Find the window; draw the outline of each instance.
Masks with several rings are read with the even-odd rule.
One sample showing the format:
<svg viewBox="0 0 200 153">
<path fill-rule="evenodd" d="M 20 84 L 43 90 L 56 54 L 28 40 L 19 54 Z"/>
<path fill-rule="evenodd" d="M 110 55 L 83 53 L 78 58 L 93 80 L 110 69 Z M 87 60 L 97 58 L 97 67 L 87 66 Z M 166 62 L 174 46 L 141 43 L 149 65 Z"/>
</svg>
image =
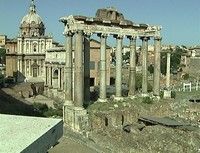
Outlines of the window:
<svg viewBox="0 0 200 153">
<path fill-rule="evenodd" d="M 37 50 L 37 44 L 35 42 L 33 45 L 33 51 L 36 52 Z"/>
<path fill-rule="evenodd" d="M 55 70 L 53 73 L 53 79 L 58 79 L 58 70 Z"/>
<path fill-rule="evenodd" d="M 94 70 L 95 68 L 95 61 L 90 61 L 90 70 Z"/>
<path fill-rule="evenodd" d="M 105 117 L 105 126 L 108 126 L 108 119 L 109 118 Z"/>
<path fill-rule="evenodd" d="M 26 43 L 26 51 L 28 52 L 29 45 L 30 44 Z"/>
<path fill-rule="evenodd" d="M 122 126 L 124 123 L 124 116 L 122 115 L 121 122 Z"/>
<path fill-rule="evenodd" d="M 44 44 L 42 42 L 41 46 L 41 50 L 45 49 L 44 48 Z"/>
</svg>

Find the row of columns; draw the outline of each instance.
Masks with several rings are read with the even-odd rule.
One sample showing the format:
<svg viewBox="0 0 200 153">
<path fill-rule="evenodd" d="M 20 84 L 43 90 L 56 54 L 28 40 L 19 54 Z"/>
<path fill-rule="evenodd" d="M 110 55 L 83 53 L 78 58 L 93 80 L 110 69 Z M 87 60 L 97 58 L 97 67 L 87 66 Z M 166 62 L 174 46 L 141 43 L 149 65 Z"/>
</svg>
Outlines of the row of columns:
<svg viewBox="0 0 200 153">
<path fill-rule="evenodd" d="M 45 79 L 46 77 L 45 83 L 47 86 L 51 88 L 52 86 L 53 88 L 53 72 L 54 74 L 55 69 L 52 69 L 54 68 L 50 66 L 46 66 L 45 69 L 46 73 L 45 71 L 46 76 Z M 64 68 L 60 67 L 56 69 L 57 71 L 58 69 L 58 73 L 57 86 L 58 84 L 57 88 L 62 90 L 63 88 L 64 90 L 64 84 L 63 86 L 64 80 L 64 78 L 62 78 L 63 74 Z"/>
<path fill-rule="evenodd" d="M 75 33 L 75 55 L 74 60 L 75 58 L 74 65 L 74 97 L 73 99 L 72 82 L 73 82 L 72 77 L 72 66 L 73 68 L 72 61 L 72 42 L 73 34 L 70 32 L 67 33 L 66 38 L 66 53 L 65 78 L 66 82 L 65 87 L 65 104 L 67 105 L 72 104 L 73 100 L 76 107 L 83 107 L 84 95 L 84 78 L 86 70 L 84 66 L 89 61 L 85 60 L 89 55 L 87 57 L 86 51 L 83 47 L 84 39 L 83 31 L 80 30 Z M 106 46 L 107 34 L 97 34 L 100 38 L 100 86 L 99 101 L 106 101 Z M 116 40 L 116 80 L 115 84 L 116 88 L 116 99 L 120 99 L 122 96 L 122 48 L 123 36 L 119 35 L 115 36 Z M 135 87 L 136 81 L 135 83 L 136 73 L 136 38 L 138 37 L 133 36 L 129 36 L 130 44 L 130 64 L 129 87 L 129 96 L 135 96 Z M 155 37 L 154 40 L 155 57 L 154 64 L 154 87 L 153 89 L 154 95 L 159 96 L 160 84 L 160 59 L 161 41 L 161 37 Z M 143 57 L 142 68 L 142 93 L 147 94 L 148 79 L 147 72 L 147 65 L 148 47 L 148 43 L 149 37 L 141 37 L 142 41 L 142 53 Z M 84 57 L 83 54 L 83 49 L 84 49 Z"/>
</svg>

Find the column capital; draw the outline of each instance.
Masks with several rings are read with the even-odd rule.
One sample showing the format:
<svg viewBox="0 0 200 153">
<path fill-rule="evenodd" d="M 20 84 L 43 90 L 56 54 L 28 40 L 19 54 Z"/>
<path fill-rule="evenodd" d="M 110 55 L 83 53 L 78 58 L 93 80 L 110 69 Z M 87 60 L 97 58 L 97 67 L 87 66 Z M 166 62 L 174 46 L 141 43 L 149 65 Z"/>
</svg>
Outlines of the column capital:
<svg viewBox="0 0 200 153">
<path fill-rule="evenodd" d="M 155 40 L 161 41 L 162 39 L 162 37 L 160 36 L 155 36 L 154 39 Z"/>
<path fill-rule="evenodd" d="M 144 41 L 147 41 L 151 38 L 146 36 L 145 36 L 141 36 L 140 39 Z"/>
<path fill-rule="evenodd" d="M 84 36 L 88 38 L 90 38 L 93 33 L 92 32 L 88 32 L 82 31 L 84 32 Z"/>
<path fill-rule="evenodd" d="M 101 38 L 102 37 L 103 38 L 107 38 L 108 36 L 108 34 L 104 33 L 98 33 L 97 36 Z"/>
<path fill-rule="evenodd" d="M 66 36 L 73 36 L 74 32 L 70 31 L 68 31 L 63 34 Z"/>
<path fill-rule="evenodd" d="M 123 39 L 124 35 L 119 34 L 117 35 L 113 35 L 114 38 L 119 39 Z"/>
<path fill-rule="evenodd" d="M 137 38 L 137 36 L 127 36 L 128 39 L 132 40 L 136 40 Z"/>
<path fill-rule="evenodd" d="M 83 34 L 83 30 L 77 30 L 73 33 L 78 34 Z"/>
</svg>

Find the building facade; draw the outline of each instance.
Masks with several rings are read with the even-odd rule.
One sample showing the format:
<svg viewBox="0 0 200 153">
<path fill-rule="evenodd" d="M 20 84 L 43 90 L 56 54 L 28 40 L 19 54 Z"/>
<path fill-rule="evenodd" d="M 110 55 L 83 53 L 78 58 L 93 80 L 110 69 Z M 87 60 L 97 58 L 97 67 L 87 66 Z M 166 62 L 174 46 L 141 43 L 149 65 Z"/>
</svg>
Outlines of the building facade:
<svg viewBox="0 0 200 153">
<path fill-rule="evenodd" d="M 60 99 L 60 101 L 64 101 L 64 94 L 66 81 L 65 79 L 65 75 L 66 55 L 66 48 L 64 47 L 54 47 L 46 50 L 45 65 L 45 79 L 46 91 L 46 95 L 51 98 Z M 100 81 L 100 76 L 99 72 L 100 66 L 100 42 L 96 40 L 92 39 L 90 41 L 90 63 L 89 61 L 90 76 L 89 80 L 90 86 L 98 86 Z M 106 69 L 107 69 L 106 77 L 107 85 L 110 85 L 110 65 L 111 57 L 110 55 L 112 48 L 108 46 L 106 48 L 106 61 L 107 65 Z M 72 63 L 74 66 L 74 50 L 73 48 L 72 55 Z M 73 71 L 72 78 L 74 78 L 74 68 L 73 66 Z M 84 45 L 84 49 L 88 47 Z M 72 84 L 74 80 L 75 79 L 72 79 Z"/>
<path fill-rule="evenodd" d="M 36 11 L 36 7 L 34 3 L 34 0 L 32 0 L 32 2 L 29 8 L 28 14 L 23 17 L 21 22 L 20 25 L 20 33 L 17 39 L 17 55 L 16 53 L 17 59 L 17 60 L 18 81 L 24 81 L 25 79 L 29 81 L 45 81 L 45 50 L 53 47 L 53 40 L 51 36 L 49 36 L 45 35 L 45 27 L 43 22 L 41 18 L 37 13 Z"/>
<path fill-rule="evenodd" d="M 17 54 L 16 56 L 17 52 L 17 39 L 6 39 L 5 47 L 6 49 L 6 74 L 7 78 L 8 76 L 17 77 Z"/>
</svg>

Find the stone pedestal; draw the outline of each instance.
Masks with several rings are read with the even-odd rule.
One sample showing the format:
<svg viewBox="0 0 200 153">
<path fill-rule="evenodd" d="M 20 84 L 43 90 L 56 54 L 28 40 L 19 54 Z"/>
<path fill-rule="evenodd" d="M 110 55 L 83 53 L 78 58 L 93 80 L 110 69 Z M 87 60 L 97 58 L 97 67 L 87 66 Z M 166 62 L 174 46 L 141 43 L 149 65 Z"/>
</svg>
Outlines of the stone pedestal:
<svg viewBox="0 0 200 153">
<path fill-rule="evenodd" d="M 164 93 L 163 98 L 171 98 L 171 90 L 164 90 Z"/>
<path fill-rule="evenodd" d="M 74 107 L 74 105 L 64 105 L 63 108 L 63 119 L 65 124 L 71 129 L 75 132 L 81 133 L 85 132 L 88 128 L 88 116 L 87 112 L 84 108 L 80 107 Z"/>
<path fill-rule="evenodd" d="M 119 97 L 115 96 L 114 99 L 114 101 L 122 101 L 124 98 L 123 97 Z"/>
<path fill-rule="evenodd" d="M 97 102 L 107 102 L 107 99 L 104 99 L 98 98 Z"/>
<path fill-rule="evenodd" d="M 141 96 L 144 97 L 148 97 L 150 95 L 147 93 L 142 93 Z"/>
</svg>

